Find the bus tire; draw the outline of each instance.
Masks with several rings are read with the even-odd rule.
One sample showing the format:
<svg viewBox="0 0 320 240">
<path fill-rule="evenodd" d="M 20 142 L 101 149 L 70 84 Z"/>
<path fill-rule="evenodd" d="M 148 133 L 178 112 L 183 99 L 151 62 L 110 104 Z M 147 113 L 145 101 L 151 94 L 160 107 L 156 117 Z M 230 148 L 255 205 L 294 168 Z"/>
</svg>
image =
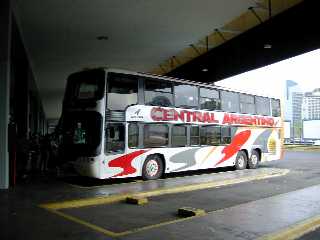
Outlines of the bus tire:
<svg viewBox="0 0 320 240">
<path fill-rule="evenodd" d="M 247 154 L 243 151 L 239 151 L 236 158 L 235 167 L 236 170 L 242 170 L 246 168 L 248 159 L 247 158 Z"/>
<path fill-rule="evenodd" d="M 258 167 L 260 159 L 260 155 L 258 151 L 257 150 L 253 150 L 250 157 L 248 161 L 248 168 L 251 169 L 256 169 Z"/>
<path fill-rule="evenodd" d="M 143 165 L 142 170 L 142 176 L 143 180 L 154 180 L 159 178 L 162 176 L 164 167 L 161 157 L 156 154 L 152 155 L 149 155 L 146 159 Z"/>
</svg>

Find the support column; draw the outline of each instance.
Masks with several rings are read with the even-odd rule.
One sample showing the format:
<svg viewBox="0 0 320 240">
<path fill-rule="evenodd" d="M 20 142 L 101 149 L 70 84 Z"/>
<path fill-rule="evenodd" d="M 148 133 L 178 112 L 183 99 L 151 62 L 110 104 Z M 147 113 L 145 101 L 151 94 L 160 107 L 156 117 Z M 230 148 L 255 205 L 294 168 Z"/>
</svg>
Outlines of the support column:
<svg viewBox="0 0 320 240">
<path fill-rule="evenodd" d="M 0 189 L 7 189 L 9 186 L 9 167 L 8 144 L 8 133 L 9 111 L 9 99 L 10 91 L 9 87 L 10 83 L 10 54 L 11 32 L 11 7 L 10 0 L 1 0 L 0 3 Z"/>
</svg>

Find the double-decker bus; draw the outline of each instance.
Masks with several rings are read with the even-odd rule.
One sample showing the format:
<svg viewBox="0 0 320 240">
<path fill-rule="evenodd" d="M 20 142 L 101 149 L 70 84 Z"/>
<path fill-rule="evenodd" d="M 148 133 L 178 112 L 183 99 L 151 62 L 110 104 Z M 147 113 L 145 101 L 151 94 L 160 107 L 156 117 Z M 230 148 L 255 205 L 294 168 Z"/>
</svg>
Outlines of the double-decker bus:
<svg viewBox="0 0 320 240">
<path fill-rule="evenodd" d="M 101 179 L 131 177 L 141 176 L 145 179 L 157 179 L 166 173 L 202 169 L 233 166 L 237 169 L 256 168 L 261 162 L 281 159 L 283 136 L 280 100 L 231 90 L 226 88 L 179 79 L 114 69 L 94 69 L 75 73 L 69 76 L 64 99 L 62 116 L 63 136 L 63 148 L 68 158 L 73 160 L 76 171 L 82 175 Z"/>
</svg>

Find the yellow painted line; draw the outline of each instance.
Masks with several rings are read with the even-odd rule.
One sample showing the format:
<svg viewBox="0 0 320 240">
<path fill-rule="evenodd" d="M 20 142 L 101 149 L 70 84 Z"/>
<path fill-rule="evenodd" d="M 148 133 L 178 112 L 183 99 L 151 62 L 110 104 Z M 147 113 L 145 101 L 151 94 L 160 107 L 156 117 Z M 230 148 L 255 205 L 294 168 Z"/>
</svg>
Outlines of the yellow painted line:
<svg viewBox="0 0 320 240">
<path fill-rule="evenodd" d="M 258 239 L 259 240 L 282 240 L 284 239 L 289 240 L 293 240 L 298 238 L 306 234 L 315 230 L 320 227 L 320 215 L 313 217 L 304 221 L 298 223 L 285 229 L 281 230 L 278 232 L 266 235 Z"/>
<path fill-rule="evenodd" d="M 168 194 L 171 194 L 183 192 L 188 192 L 198 190 L 202 190 L 206 189 L 213 188 L 235 184 L 252 181 L 257 180 L 261 180 L 285 175 L 291 170 L 285 169 L 284 170 L 277 172 L 279 173 L 271 174 L 262 174 L 254 176 L 246 177 L 241 177 L 239 178 L 220 181 L 204 183 L 196 184 L 189 185 L 176 187 L 165 189 L 158 189 L 146 192 L 144 192 L 133 194 L 134 196 L 145 197 L 150 197 Z"/>
<path fill-rule="evenodd" d="M 51 211 L 49 212 L 53 213 L 68 220 L 79 224 L 89 228 L 93 230 L 101 233 L 108 236 L 113 237 L 117 237 L 119 234 L 108 230 L 98 226 L 85 221 L 76 217 L 60 212 L 56 210 L 48 209 L 46 210 Z"/>
<path fill-rule="evenodd" d="M 161 195 L 178 193 L 213 188 L 246 182 L 271 178 L 285 175 L 290 171 L 287 169 L 280 169 L 276 172 L 264 173 L 258 175 L 246 177 L 241 177 L 234 179 L 225 180 L 213 182 L 201 183 L 188 185 L 184 186 L 180 186 L 169 188 L 162 188 L 144 192 L 128 194 L 122 194 L 114 195 L 103 197 L 99 197 L 82 199 L 53 203 L 41 204 L 40 206 L 44 208 L 55 210 L 70 208 L 75 208 L 105 204 L 108 204 L 116 202 L 123 201 L 129 197 L 141 197 L 141 198 L 157 196 Z"/>
<path fill-rule="evenodd" d="M 163 226 L 181 222 L 205 216 L 206 214 L 184 218 L 167 221 L 138 228 L 121 232 L 114 232 L 96 225 L 83 220 L 65 213 L 61 212 L 57 210 L 50 209 L 46 209 L 46 210 L 63 218 L 76 223 L 84 226 L 90 229 L 103 234 L 107 236 L 114 237 L 118 237 L 125 236 L 130 234 L 139 232 L 144 231 L 150 229 L 157 228 Z"/>
<path fill-rule="evenodd" d="M 156 224 L 154 224 L 138 228 L 130 230 L 123 232 L 118 233 L 117 232 L 118 236 L 123 236 L 135 233 L 140 232 L 147 230 L 156 228 L 172 224 L 186 221 L 191 220 L 195 218 L 203 217 L 203 216 L 207 215 L 206 212 L 205 214 L 196 216 L 194 216 L 186 218 L 181 218 L 173 220 L 163 222 Z"/>
<path fill-rule="evenodd" d="M 121 194 L 119 195 L 113 195 L 105 197 L 97 197 L 93 198 L 79 199 L 67 201 L 52 203 L 41 204 L 40 207 L 48 209 L 57 210 L 61 209 L 76 208 L 105 204 L 108 204 L 121 201 L 132 195 L 126 194 Z"/>
</svg>

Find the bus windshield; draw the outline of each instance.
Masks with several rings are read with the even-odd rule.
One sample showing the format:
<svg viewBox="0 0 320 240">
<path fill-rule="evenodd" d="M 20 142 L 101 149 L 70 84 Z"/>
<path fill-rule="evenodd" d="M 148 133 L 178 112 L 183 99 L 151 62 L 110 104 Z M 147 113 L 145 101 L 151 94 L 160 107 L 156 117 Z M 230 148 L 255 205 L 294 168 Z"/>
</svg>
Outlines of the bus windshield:
<svg viewBox="0 0 320 240">
<path fill-rule="evenodd" d="M 65 98 L 65 103 L 71 103 L 79 101 L 96 101 L 102 99 L 104 95 L 104 72 L 96 70 L 98 71 L 91 71 L 89 75 L 87 72 L 77 73 L 71 76 L 68 81 Z"/>
<path fill-rule="evenodd" d="M 99 154 L 101 150 L 101 141 L 102 121 L 102 116 L 99 112 L 89 111 L 83 112 L 79 111 L 77 112 L 71 112 L 64 115 L 63 120 L 63 129 L 65 134 L 64 139 L 64 144 L 66 151 L 69 151 L 76 155 L 81 156 L 95 156 Z"/>
</svg>

